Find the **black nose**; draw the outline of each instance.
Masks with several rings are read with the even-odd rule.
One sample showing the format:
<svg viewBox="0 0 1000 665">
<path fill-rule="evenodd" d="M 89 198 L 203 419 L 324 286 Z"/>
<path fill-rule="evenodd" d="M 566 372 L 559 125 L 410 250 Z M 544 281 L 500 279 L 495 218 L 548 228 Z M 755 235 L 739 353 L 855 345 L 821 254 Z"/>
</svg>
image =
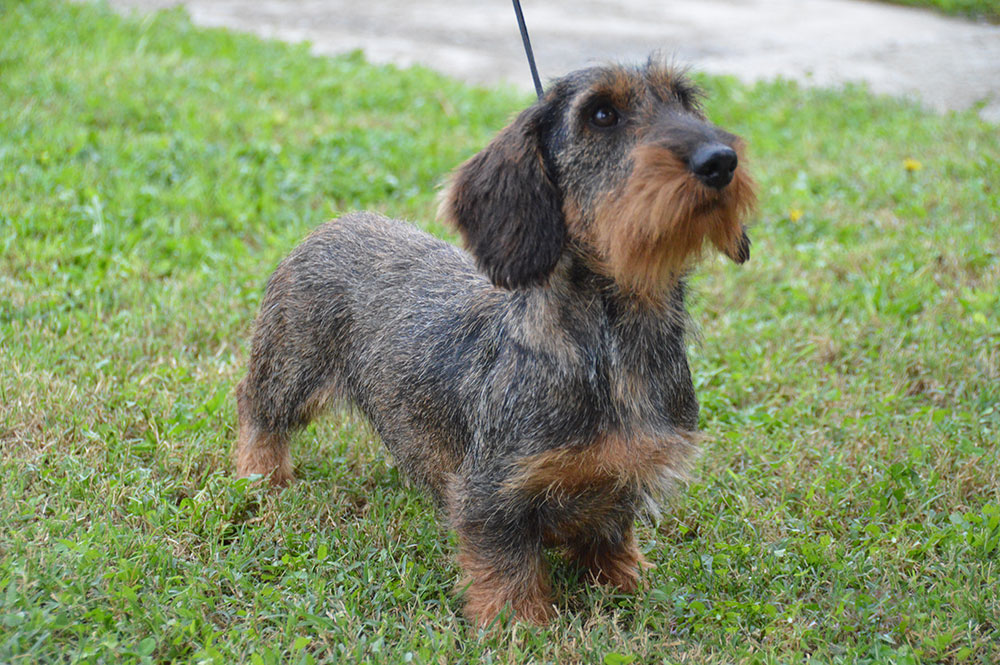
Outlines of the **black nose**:
<svg viewBox="0 0 1000 665">
<path fill-rule="evenodd" d="M 689 165 L 690 170 L 707 186 L 720 190 L 730 183 L 738 163 L 737 154 L 733 149 L 720 143 L 707 143 L 698 147 L 690 158 Z"/>
</svg>

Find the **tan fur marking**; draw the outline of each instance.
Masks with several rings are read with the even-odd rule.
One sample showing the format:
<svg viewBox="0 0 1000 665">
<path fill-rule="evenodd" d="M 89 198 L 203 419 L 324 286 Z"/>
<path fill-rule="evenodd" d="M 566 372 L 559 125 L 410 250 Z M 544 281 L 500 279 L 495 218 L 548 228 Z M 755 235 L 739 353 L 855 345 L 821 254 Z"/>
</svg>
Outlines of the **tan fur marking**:
<svg viewBox="0 0 1000 665">
<path fill-rule="evenodd" d="M 619 109 L 632 109 L 640 102 L 640 92 L 636 87 L 635 74 L 626 70 L 608 71 L 604 77 L 590 85 L 588 94 L 579 96 L 574 102 L 572 113 L 576 114 L 580 112 L 582 105 L 589 103 L 594 99 L 600 97 L 605 98 Z"/>
<path fill-rule="evenodd" d="M 602 483 L 614 488 L 630 487 L 657 494 L 664 475 L 681 475 L 693 451 L 696 435 L 692 432 L 678 432 L 670 436 L 655 437 L 644 435 L 631 436 L 607 435 L 585 448 L 565 447 L 549 450 L 517 460 L 517 470 L 503 483 L 503 490 L 514 495 L 542 495 L 555 497 L 575 493 Z"/>
<path fill-rule="evenodd" d="M 253 475 L 261 475 L 268 478 L 272 486 L 278 488 L 287 486 L 293 479 L 292 465 L 287 438 L 282 435 L 265 433 L 247 424 L 241 424 L 236 449 L 234 454 L 237 477 L 247 477 Z"/>
<path fill-rule="evenodd" d="M 654 567 L 644 557 L 638 549 L 633 530 L 629 529 L 623 542 L 615 548 L 599 545 L 585 545 L 577 544 L 570 547 L 569 555 L 572 560 L 587 570 L 592 580 L 599 584 L 614 586 L 625 592 L 635 592 L 640 585 L 640 571 Z"/>
<path fill-rule="evenodd" d="M 754 186 L 745 168 L 738 168 L 731 183 L 719 192 L 703 185 L 689 171 L 686 165 L 667 149 L 653 145 L 640 145 L 632 152 L 633 170 L 623 187 L 608 196 L 597 206 L 590 239 L 603 263 L 604 270 L 626 290 L 655 300 L 700 257 L 706 238 L 719 250 L 735 260 L 742 235 L 742 219 L 755 203 Z"/>
<path fill-rule="evenodd" d="M 669 67 L 652 67 L 647 70 L 646 76 L 650 88 L 655 92 L 659 94 L 661 99 L 668 98 L 663 93 L 671 93 L 676 86 L 677 81 L 684 79 L 683 75 L 676 69 Z"/>
<path fill-rule="evenodd" d="M 683 70 L 672 67 L 650 67 L 646 74 L 648 86 L 654 95 L 661 101 L 670 101 L 676 98 L 676 91 L 679 86 L 694 90 L 687 80 Z M 698 117 L 705 118 L 700 109 L 695 108 L 694 112 Z"/>
<path fill-rule="evenodd" d="M 547 623 L 554 615 L 547 569 L 541 557 L 529 570 L 523 570 L 517 575 L 511 575 L 499 570 L 482 554 L 469 547 L 462 545 L 457 556 L 457 561 L 463 572 L 460 588 L 464 588 L 465 612 L 470 621 L 481 627 L 487 626 L 504 611 L 511 611 L 517 619 L 541 625 Z"/>
</svg>

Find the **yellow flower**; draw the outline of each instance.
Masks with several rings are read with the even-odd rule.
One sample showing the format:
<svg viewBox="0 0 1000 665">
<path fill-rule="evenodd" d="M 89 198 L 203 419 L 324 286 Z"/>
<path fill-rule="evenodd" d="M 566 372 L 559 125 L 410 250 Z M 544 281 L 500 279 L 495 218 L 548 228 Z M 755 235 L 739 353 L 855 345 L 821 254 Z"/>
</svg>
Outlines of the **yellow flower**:
<svg viewBox="0 0 1000 665">
<path fill-rule="evenodd" d="M 788 217 L 790 221 L 795 222 L 799 221 L 803 215 L 803 210 L 796 208 L 792 208 L 788 210 Z"/>
<path fill-rule="evenodd" d="M 906 171 L 911 172 L 918 171 L 922 169 L 922 163 L 919 161 L 911 158 L 903 159 L 903 165 Z"/>
</svg>

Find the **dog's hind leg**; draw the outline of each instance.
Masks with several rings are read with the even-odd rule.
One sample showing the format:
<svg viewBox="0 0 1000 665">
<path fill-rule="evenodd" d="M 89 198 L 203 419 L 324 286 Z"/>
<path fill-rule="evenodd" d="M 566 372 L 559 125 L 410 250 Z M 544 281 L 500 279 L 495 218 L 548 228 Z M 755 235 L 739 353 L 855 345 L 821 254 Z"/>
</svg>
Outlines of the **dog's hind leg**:
<svg viewBox="0 0 1000 665">
<path fill-rule="evenodd" d="M 237 475 L 243 477 L 258 474 L 269 478 L 272 485 L 280 487 L 288 484 L 293 477 L 289 447 L 290 433 L 307 425 L 331 399 L 340 395 L 343 373 L 337 338 L 342 326 L 337 309 L 337 299 L 333 294 L 302 279 L 302 255 L 295 255 L 281 265 L 269 282 L 260 314 L 256 323 L 248 371 L 237 389 L 239 432 L 234 456 Z M 324 307 L 310 306 L 318 298 Z"/>
<path fill-rule="evenodd" d="M 294 478 L 289 447 L 292 418 L 290 414 L 297 410 L 294 404 L 288 404 L 287 397 L 295 392 L 282 384 L 289 378 L 282 372 L 274 371 L 273 367 L 254 367 L 252 362 L 251 370 L 237 387 L 238 435 L 234 456 L 237 477 L 260 475 L 267 478 L 274 487 L 284 487 Z"/>
<path fill-rule="evenodd" d="M 293 478 L 292 464 L 288 446 L 289 437 L 287 432 L 267 432 L 241 416 L 239 426 L 239 433 L 235 453 L 235 464 L 238 477 L 246 477 L 254 475 L 261 475 L 269 478 L 271 484 L 276 487 L 285 487 Z"/>
</svg>

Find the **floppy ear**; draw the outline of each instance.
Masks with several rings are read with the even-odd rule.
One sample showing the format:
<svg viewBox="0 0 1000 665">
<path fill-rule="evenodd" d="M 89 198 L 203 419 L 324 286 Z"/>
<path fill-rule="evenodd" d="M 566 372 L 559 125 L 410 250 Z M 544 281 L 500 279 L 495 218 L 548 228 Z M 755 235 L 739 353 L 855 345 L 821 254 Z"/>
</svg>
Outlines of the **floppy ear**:
<svg viewBox="0 0 1000 665">
<path fill-rule="evenodd" d="M 440 215 L 460 231 L 467 248 L 476 258 L 479 268 L 498 286 L 512 289 L 544 283 L 558 261 L 564 245 L 566 233 L 560 193 L 547 172 L 541 149 L 541 107 L 534 106 L 521 113 L 514 122 L 499 133 L 486 148 L 471 158 L 456 171 L 442 201 Z"/>
</svg>

